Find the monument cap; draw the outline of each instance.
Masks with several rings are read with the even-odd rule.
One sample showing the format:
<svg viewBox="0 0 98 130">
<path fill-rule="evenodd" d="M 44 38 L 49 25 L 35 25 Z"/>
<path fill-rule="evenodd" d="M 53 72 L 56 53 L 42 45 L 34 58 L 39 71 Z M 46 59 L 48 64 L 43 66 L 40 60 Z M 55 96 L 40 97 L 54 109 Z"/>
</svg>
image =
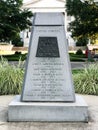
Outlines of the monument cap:
<svg viewBox="0 0 98 130">
<path fill-rule="evenodd" d="M 63 26 L 64 24 L 64 18 L 62 13 L 35 13 L 35 18 L 34 25 L 39 26 L 48 26 L 46 25 L 51 26 L 55 26 L 53 25 L 58 26 Z"/>
</svg>

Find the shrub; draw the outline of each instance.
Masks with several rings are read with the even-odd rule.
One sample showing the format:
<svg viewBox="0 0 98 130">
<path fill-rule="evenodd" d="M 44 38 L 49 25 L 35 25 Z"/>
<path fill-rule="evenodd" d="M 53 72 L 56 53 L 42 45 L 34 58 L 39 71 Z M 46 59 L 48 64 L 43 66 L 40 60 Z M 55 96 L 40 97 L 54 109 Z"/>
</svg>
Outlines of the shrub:
<svg viewBox="0 0 98 130">
<path fill-rule="evenodd" d="M 77 93 L 86 94 L 98 95 L 98 64 L 90 64 L 87 68 L 86 66 L 82 73 L 78 73 L 73 75 L 75 87 L 75 90 Z"/>
<path fill-rule="evenodd" d="M 22 42 L 20 37 L 15 38 L 13 41 L 12 39 L 12 44 L 18 47 L 22 47 L 23 45 L 23 40 Z"/>
<path fill-rule="evenodd" d="M 76 53 L 76 55 L 83 55 L 83 53 L 81 49 L 78 49 Z"/>
<path fill-rule="evenodd" d="M 23 80 L 24 71 L 23 68 L 23 64 L 20 60 L 18 64 L 19 65 L 10 65 L 6 59 L 1 58 L 0 63 L 0 95 L 16 94 L 19 94 L 21 91 Z"/>
<path fill-rule="evenodd" d="M 24 66 L 24 62 L 19 61 L 18 65 L 10 65 L 6 59 L 1 58 L 0 63 L 0 95 L 17 94 L 19 94 L 21 91 L 22 86 L 23 82 L 24 71 L 23 66 Z M 75 91 L 78 93 L 83 94 L 87 94 L 98 95 L 98 64 L 91 64 L 87 67 L 84 68 L 86 69 L 80 70 L 74 70 L 73 72 L 73 76 L 75 87 Z"/>
<path fill-rule="evenodd" d="M 15 54 L 17 55 L 21 55 L 23 53 L 16 51 Z"/>
</svg>

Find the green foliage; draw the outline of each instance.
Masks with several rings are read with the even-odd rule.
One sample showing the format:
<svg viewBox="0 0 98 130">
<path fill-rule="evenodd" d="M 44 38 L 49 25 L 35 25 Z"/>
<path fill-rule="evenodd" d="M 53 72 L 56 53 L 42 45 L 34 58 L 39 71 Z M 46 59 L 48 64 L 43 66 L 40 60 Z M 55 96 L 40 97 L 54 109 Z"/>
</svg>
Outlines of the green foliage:
<svg viewBox="0 0 98 130">
<path fill-rule="evenodd" d="M 0 63 L 0 95 L 16 94 L 20 94 L 21 92 L 21 90 L 23 82 L 24 71 L 23 66 L 24 66 L 24 62 L 19 61 L 18 65 L 10 65 L 6 59 L 1 58 Z M 81 70 L 73 70 L 72 73 L 73 71 L 73 76 L 75 87 L 75 89 L 76 93 L 85 94 L 87 94 L 98 95 L 98 64 L 92 64 L 88 66 Z"/>
<path fill-rule="evenodd" d="M 76 55 L 83 55 L 83 53 L 81 49 L 78 49 L 76 53 Z"/>
<path fill-rule="evenodd" d="M 81 37 L 83 38 L 79 38 L 76 43 L 76 46 L 86 46 L 88 43 L 88 39 L 85 37 Z"/>
<path fill-rule="evenodd" d="M 21 91 L 22 86 L 23 82 L 23 78 L 24 72 L 23 68 L 23 64 L 20 60 L 17 66 L 11 65 L 9 64 L 7 60 L 3 59 L 1 59 L 0 62 L 0 95 L 16 94 L 19 94 Z"/>
<path fill-rule="evenodd" d="M 84 94 L 98 95 L 98 64 L 92 64 L 87 67 L 85 67 L 85 68 L 82 72 L 78 73 L 74 73 L 73 78 L 74 78 L 75 90 L 77 93 Z"/>
<path fill-rule="evenodd" d="M 82 69 L 73 69 L 72 72 L 73 75 L 83 73 L 84 70 Z"/>
<path fill-rule="evenodd" d="M 94 1 L 95 0 L 92 0 L 88 2 L 87 0 L 86 1 L 84 0 L 84 2 L 81 2 L 81 0 L 66 0 L 66 8 L 68 15 L 74 16 L 75 20 L 70 23 L 70 29 L 72 33 L 72 36 L 76 38 L 80 38 L 84 37 L 84 36 L 93 40 L 97 38 L 96 37 L 98 33 L 98 7 Z"/>
<path fill-rule="evenodd" d="M 78 54 L 78 58 L 76 57 L 70 57 L 70 61 L 77 62 L 85 62 L 85 60 L 81 58 L 80 59 Z"/>
<path fill-rule="evenodd" d="M 69 53 L 70 57 L 79 58 L 86 58 L 86 55 L 85 54 L 79 55 L 73 53 Z"/>
<path fill-rule="evenodd" d="M 21 52 L 15 52 L 15 54 L 11 55 L 2 56 L 5 58 L 9 61 L 19 61 L 20 58 L 22 61 L 26 60 L 27 56 L 27 54 L 21 54 Z"/>
<path fill-rule="evenodd" d="M 18 38 L 19 36 L 20 31 L 25 30 L 23 29 L 29 28 L 29 27 L 31 24 L 30 20 L 28 19 L 32 17 L 32 15 L 31 11 L 26 10 L 22 10 L 21 8 L 22 4 L 22 0 L 0 0 L 0 41 L 9 41 L 7 42 L 12 41 Z"/>
<path fill-rule="evenodd" d="M 15 54 L 16 55 L 21 55 L 21 52 L 16 51 Z"/>
<path fill-rule="evenodd" d="M 69 53 L 70 57 L 70 61 L 79 62 L 85 62 L 85 59 L 83 58 L 86 58 L 85 54 L 78 55 L 73 53 Z"/>
<path fill-rule="evenodd" d="M 12 44 L 18 47 L 22 47 L 23 45 L 23 40 L 22 42 L 20 37 L 18 37 L 12 40 Z"/>
</svg>

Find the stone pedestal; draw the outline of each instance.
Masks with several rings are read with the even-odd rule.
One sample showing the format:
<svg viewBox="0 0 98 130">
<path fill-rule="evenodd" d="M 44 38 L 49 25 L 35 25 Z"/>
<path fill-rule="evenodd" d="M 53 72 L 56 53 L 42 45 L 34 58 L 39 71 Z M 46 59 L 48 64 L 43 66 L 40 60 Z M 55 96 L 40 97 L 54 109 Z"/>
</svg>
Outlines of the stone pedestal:
<svg viewBox="0 0 98 130">
<path fill-rule="evenodd" d="M 9 121 L 55 121 L 59 122 L 64 121 L 71 121 L 73 122 L 78 121 L 87 122 L 88 120 L 87 104 L 85 102 L 81 96 L 77 95 L 76 96 L 76 101 L 75 103 L 71 103 L 67 102 L 68 103 L 59 102 L 41 102 L 21 102 L 20 100 L 20 96 L 16 96 L 14 100 L 9 104 L 9 108 L 8 115 Z"/>
</svg>

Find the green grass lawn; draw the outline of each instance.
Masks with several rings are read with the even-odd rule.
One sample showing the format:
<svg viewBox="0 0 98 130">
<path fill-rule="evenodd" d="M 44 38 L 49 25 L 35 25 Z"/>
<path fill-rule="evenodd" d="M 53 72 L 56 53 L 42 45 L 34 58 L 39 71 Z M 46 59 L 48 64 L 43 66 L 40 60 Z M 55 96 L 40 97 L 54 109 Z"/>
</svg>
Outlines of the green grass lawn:
<svg viewBox="0 0 98 130">
<path fill-rule="evenodd" d="M 84 54 L 78 55 L 73 53 L 69 53 L 70 56 L 73 57 L 82 58 L 86 58 L 86 55 Z"/>
<path fill-rule="evenodd" d="M 74 69 L 76 70 L 72 70 L 72 73 L 73 75 L 83 73 L 84 70 L 82 69 Z"/>
<path fill-rule="evenodd" d="M 27 57 L 27 54 L 23 54 L 19 53 L 20 54 L 16 54 L 1 56 L 5 58 L 9 61 L 19 61 L 20 58 L 23 62 Z"/>
<path fill-rule="evenodd" d="M 70 61 L 74 61 L 78 62 L 76 61 L 85 62 L 86 58 L 85 54 L 79 55 L 73 53 L 69 53 L 70 59 Z"/>
</svg>

